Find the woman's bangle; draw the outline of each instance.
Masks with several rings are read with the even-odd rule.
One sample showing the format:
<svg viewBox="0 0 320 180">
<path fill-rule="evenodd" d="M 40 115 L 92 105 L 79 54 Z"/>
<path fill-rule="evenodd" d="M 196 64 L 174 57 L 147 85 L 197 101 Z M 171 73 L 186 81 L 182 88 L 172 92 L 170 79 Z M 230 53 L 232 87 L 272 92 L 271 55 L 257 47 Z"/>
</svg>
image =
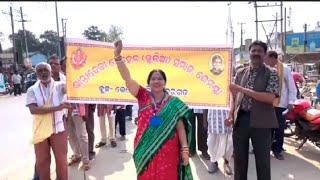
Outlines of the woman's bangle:
<svg viewBox="0 0 320 180">
<path fill-rule="evenodd" d="M 181 154 L 185 153 L 185 154 L 189 155 L 189 151 L 181 151 Z"/>
<path fill-rule="evenodd" d="M 189 153 L 189 148 L 182 148 L 181 151 L 188 151 Z"/>
<path fill-rule="evenodd" d="M 116 64 L 121 63 L 125 62 L 122 60 L 115 60 Z"/>
<path fill-rule="evenodd" d="M 122 56 L 120 55 L 118 56 L 116 56 L 114 57 L 115 61 L 121 61 L 122 60 Z"/>
</svg>

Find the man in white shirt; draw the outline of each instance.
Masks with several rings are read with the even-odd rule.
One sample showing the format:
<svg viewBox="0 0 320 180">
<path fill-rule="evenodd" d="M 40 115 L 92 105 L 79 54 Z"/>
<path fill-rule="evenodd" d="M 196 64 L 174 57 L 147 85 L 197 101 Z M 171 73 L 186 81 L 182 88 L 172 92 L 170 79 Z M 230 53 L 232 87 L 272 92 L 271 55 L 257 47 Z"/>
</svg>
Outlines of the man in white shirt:
<svg viewBox="0 0 320 180">
<path fill-rule="evenodd" d="M 69 166 L 76 165 L 81 161 L 82 161 L 81 169 L 86 171 L 90 169 L 89 153 L 88 148 L 88 135 L 86 129 L 86 124 L 81 113 L 80 112 L 81 106 L 84 107 L 84 104 L 78 104 L 74 103 L 70 105 L 72 105 L 73 109 L 65 110 L 64 113 L 64 119 L 66 120 L 66 124 L 68 133 L 68 138 L 70 146 L 74 154 L 70 157 L 70 161 L 68 163 Z M 54 81 L 59 81 L 66 82 L 66 73 L 65 68 L 62 68 L 63 64 L 65 65 L 65 58 L 59 62 L 59 58 L 55 55 L 52 55 L 48 61 L 50 65 L 54 72 L 51 76 L 56 80 Z M 66 94 L 63 98 L 63 102 L 67 100 Z"/>
<path fill-rule="evenodd" d="M 283 114 L 282 113 L 287 109 L 293 108 L 293 104 L 296 99 L 297 90 L 290 69 L 278 60 L 278 56 L 277 52 L 273 51 L 268 51 L 266 56 L 265 59 L 265 63 L 270 66 L 277 69 L 278 75 L 279 75 L 280 93 L 280 97 L 275 100 L 274 105 L 277 117 L 279 124 L 279 128 L 274 130 L 272 146 L 271 150 L 273 151 L 274 157 L 280 160 L 284 160 L 284 158 L 282 154 L 283 148 L 284 135 L 285 123 L 285 118 Z"/>
<path fill-rule="evenodd" d="M 62 98 L 65 93 L 65 83 L 61 82 L 55 82 L 51 77 L 51 68 L 49 64 L 45 63 L 39 63 L 36 67 L 36 73 L 39 80 L 27 90 L 26 104 L 34 118 L 33 123 L 33 141 L 36 159 L 36 171 L 40 179 L 50 179 L 51 174 L 50 167 L 51 160 L 50 155 L 50 148 L 53 151 L 56 162 L 56 169 L 57 179 L 62 180 L 68 180 L 67 155 L 67 134 L 65 130 L 65 124 L 63 120 L 63 114 L 62 110 L 66 108 L 71 108 L 69 104 L 62 102 Z M 52 117 L 52 128 L 46 129 L 49 127 L 47 126 L 40 125 L 47 122 L 41 120 L 48 120 Z"/>
<path fill-rule="evenodd" d="M 108 138 L 112 147 L 116 147 L 117 145 L 115 135 L 115 114 L 113 105 L 107 104 L 98 104 L 97 107 L 97 112 L 99 120 L 100 127 L 101 139 L 99 143 L 94 146 L 97 148 L 99 148 L 106 145 L 107 143 L 107 133 L 105 121 L 106 121 L 106 117 L 107 117 L 109 132 Z"/>
<path fill-rule="evenodd" d="M 18 95 L 16 94 L 21 95 L 21 82 L 22 78 L 18 73 L 18 71 L 15 71 L 13 77 L 12 75 L 12 79 L 14 86 L 14 96 Z"/>
<path fill-rule="evenodd" d="M 52 71 L 52 78 L 56 81 L 61 81 L 66 82 L 66 78 L 64 74 L 62 73 L 61 68 L 60 61 L 58 56 L 54 54 L 55 55 L 50 56 L 48 60 L 49 65 L 50 64 Z"/>
</svg>

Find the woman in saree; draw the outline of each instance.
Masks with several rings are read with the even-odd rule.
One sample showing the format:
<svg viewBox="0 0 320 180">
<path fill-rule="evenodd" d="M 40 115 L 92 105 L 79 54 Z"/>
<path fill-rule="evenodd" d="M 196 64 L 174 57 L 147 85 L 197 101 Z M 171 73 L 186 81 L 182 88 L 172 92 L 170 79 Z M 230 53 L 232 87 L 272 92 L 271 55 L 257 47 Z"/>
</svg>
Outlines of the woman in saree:
<svg viewBox="0 0 320 180">
<path fill-rule="evenodd" d="M 120 40 L 114 43 L 115 47 L 114 51 L 115 61 L 122 78 L 125 82 L 127 87 L 132 95 L 137 98 L 139 107 L 137 130 L 134 142 L 134 152 L 133 156 L 138 178 L 138 180 L 161 180 L 159 179 L 170 180 L 179 179 L 188 180 L 192 179 L 191 169 L 189 163 L 189 144 L 191 137 L 191 125 L 189 122 L 189 108 L 179 98 L 169 95 L 165 90 L 166 81 L 167 81 L 165 73 L 161 70 L 152 70 L 149 74 L 147 81 L 150 91 L 138 84 L 135 80 L 131 79 L 130 73 L 121 56 L 122 46 L 122 41 Z"/>
</svg>

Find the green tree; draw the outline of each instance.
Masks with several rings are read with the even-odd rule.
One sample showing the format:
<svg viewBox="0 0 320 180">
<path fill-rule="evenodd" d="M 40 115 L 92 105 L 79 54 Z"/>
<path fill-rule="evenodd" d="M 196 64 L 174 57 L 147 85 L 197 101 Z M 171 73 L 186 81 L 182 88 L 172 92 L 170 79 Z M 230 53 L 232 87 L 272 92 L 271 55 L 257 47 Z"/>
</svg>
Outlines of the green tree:
<svg viewBox="0 0 320 180">
<path fill-rule="evenodd" d="M 57 32 L 50 30 L 48 30 L 41 34 L 40 37 L 41 44 L 40 42 L 40 47 L 39 51 L 43 54 L 48 55 L 57 54 L 57 49 L 58 37 Z"/>
<path fill-rule="evenodd" d="M 18 53 L 18 63 L 23 63 L 23 55 L 25 52 L 26 47 L 25 43 L 23 30 L 19 30 L 18 33 L 16 33 L 14 34 L 15 38 L 16 49 Z M 26 31 L 26 37 L 28 48 L 28 52 L 34 52 L 39 50 L 40 46 L 40 42 L 38 38 L 31 32 L 27 30 Z M 12 43 L 12 41 L 13 39 L 11 34 L 10 36 L 9 34 L 9 38 Z M 12 50 L 11 51 L 12 53 Z"/>
<path fill-rule="evenodd" d="M 100 31 L 97 26 L 92 26 L 94 25 L 90 26 L 87 30 L 84 31 L 83 35 L 88 39 L 92 40 L 96 40 L 101 41 L 102 39 L 101 35 L 105 34 L 104 33 L 101 29 Z"/>
<path fill-rule="evenodd" d="M 123 32 L 122 28 L 114 25 L 110 25 L 112 26 L 110 27 L 108 33 L 107 33 L 102 30 L 98 30 L 100 29 L 96 26 L 91 25 L 87 30 L 85 30 L 83 34 L 87 39 L 101 41 L 109 42 L 113 42 L 121 38 L 123 34 Z"/>
<path fill-rule="evenodd" d="M 106 37 L 105 41 L 108 42 L 113 42 L 122 38 L 123 34 L 123 32 L 122 28 L 114 25 L 111 25 L 110 29 L 109 27 L 109 31 Z"/>
</svg>

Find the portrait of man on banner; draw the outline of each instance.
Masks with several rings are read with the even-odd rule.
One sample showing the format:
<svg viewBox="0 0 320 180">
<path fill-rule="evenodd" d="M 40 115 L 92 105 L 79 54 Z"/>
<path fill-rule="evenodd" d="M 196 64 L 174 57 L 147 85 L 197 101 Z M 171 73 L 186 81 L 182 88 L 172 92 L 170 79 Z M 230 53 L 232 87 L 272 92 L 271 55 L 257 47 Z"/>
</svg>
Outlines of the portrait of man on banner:
<svg viewBox="0 0 320 180">
<path fill-rule="evenodd" d="M 221 56 L 217 54 L 215 54 L 215 56 L 214 54 L 210 60 L 209 64 L 210 70 L 214 75 L 220 75 L 224 70 L 224 65 L 223 60 Z"/>
</svg>

